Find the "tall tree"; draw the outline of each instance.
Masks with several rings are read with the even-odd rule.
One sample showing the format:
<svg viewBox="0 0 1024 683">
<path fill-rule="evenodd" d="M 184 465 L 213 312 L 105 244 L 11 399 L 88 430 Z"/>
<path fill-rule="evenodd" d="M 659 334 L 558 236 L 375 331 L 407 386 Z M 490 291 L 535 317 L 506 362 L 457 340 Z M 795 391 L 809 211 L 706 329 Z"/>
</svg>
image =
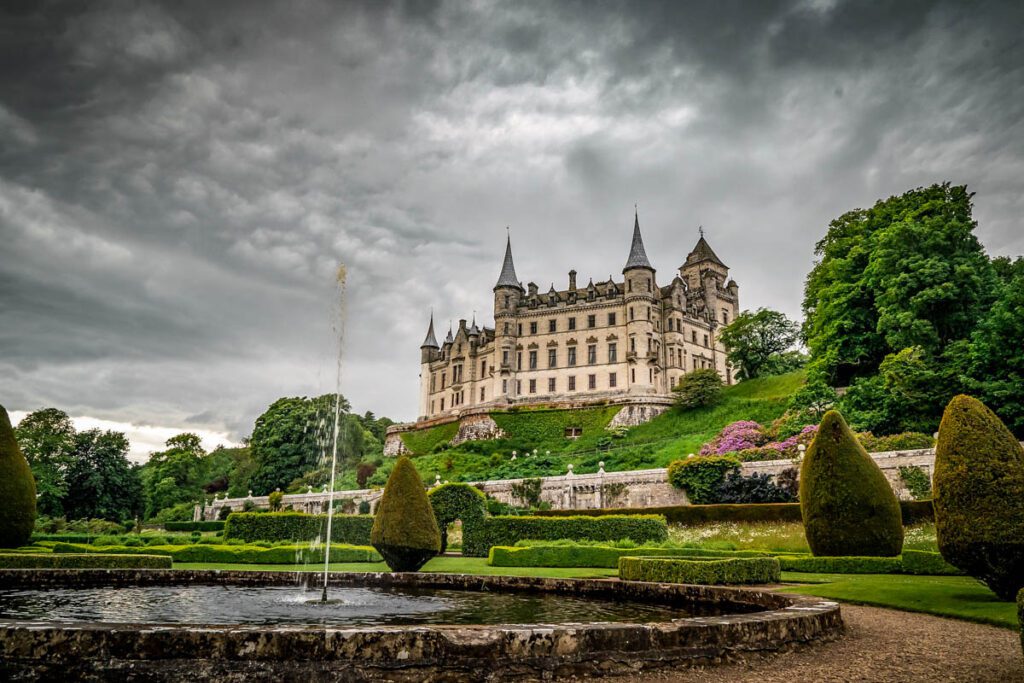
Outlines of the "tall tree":
<svg viewBox="0 0 1024 683">
<path fill-rule="evenodd" d="M 169 438 L 165 443 L 167 450 L 153 453 L 144 468 L 143 482 L 146 493 L 146 517 L 151 517 L 162 509 L 183 503 L 198 501 L 204 494 L 203 485 L 207 483 L 207 468 L 204 460 L 205 452 L 197 435 L 190 433 L 184 433 Z"/>
<path fill-rule="evenodd" d="M 129 441 L 122 432 L 94 430 L 78 433 L 75 438 L 75 448 L 67 473 L 68 492 L 64 500 L 64 508 L 68 518 L 99 518 L 115 521 L 126 521 L 141 512 L 141 489 L 138 472 L 128 461 Z"/>
<path fill-rule="evenodd" d="M 761 376 L 778 363 L 782 354 L 791 348 L 798 339 L 799 326 L 780 312 L 760 307 L 756 312 L 744 311 L 719 333 L 719 339 L 727 349 L 729 362 L 739 368 L 737 375 L 739 379 L 751 379 Z"/>
<path fill-rule="evenodd" d="M 63 500 L 67 492 L 66 472 L 75 448 L 75 430 L 71 420 L 66 413 L 55 408 L 45 408 L 32 412 L 22 419 L 15 431 L 17 441 L 32 470 L 36 482 L 38 515 L 64 516 Z"/>
<path fill-rule="evenodd" d="M 987 405 L 999 415 L 1018 438 L 1024 438 L 1024 346 L 1021 342 L 1024 338 L 1024 259 L 1018 259 L 1016 263 L 1021 265 L 1016 272 L 1011 271 L 999 290 L 999 297 L 986 316 L 981 320 L 972 337 L 970 348 L 967 384 Z"/>
</svg>

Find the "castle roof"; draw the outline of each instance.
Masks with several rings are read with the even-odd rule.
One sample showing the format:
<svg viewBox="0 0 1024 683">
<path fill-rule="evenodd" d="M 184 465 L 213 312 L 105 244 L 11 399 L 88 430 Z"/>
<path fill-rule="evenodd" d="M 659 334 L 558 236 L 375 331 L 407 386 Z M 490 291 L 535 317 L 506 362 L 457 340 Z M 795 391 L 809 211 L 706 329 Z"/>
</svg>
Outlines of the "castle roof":
<svg viewBox="0 0 1024 683">
<path fill-rule="evenodd" d="M 719 258 L 712 249 L 704 237 L 702 231 L 696 245 L 687 257 L 686 262 L 688 264 L 698 263 L 708 261 L 716 264 L 724 268 L 728 268 Z"/>
<path fill-rule="evenodd" d="M 451 323 L 445 341 L 446 344 L 452 344 L 454 341 L 453 333 L 451 325 Z"/>
<path fill-rule="evenodd" d="M 468 335 L 471 336 L 480 334 L 480 330 L 477 326 L 475 320 L 475 316 L 474 314 L 471 326 L 468 331 Z"/>
<path fill-rule="evenodd" d="M 499 287 L 509 287 L 516 288 L 521 290 L 522 288 L 515 271 L 511 249 L 510 238 L 508 236 L 503 264 L 495 289 Z"/>
<path fill-rule="evenodd" d="M 435 337 L 433 315 L 431 313 L 428 331 L 425 339 L 420 348 L 428 347 L 439 348 L 439 345 Z"/>
<path fill-rule="evenodd" d="M 641 235 L 638 220 L 638 215 L 635 213 L 635 220 L 631 246 L 629 255 L 625 266 L 622 272 L 634 268 L 644 268 L 654 270 L 647 257 Z"/>
</svg>

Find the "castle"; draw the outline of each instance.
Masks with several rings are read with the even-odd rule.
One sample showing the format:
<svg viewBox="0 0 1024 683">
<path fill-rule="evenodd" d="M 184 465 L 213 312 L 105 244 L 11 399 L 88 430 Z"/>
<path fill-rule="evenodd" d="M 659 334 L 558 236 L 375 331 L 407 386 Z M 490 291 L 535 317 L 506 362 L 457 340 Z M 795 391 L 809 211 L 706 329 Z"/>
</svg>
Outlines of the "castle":
<svg viewBox="0 0 1024 683">
<path fill-rule="evenodd" d="M 516 274 L 509 237 L 500 273 L 494 288 L 494 328 L 477 326 L 475 318 L 468 327 L 464 318 L 440 345 L 435 337 L 433 315 L 422 347 L 418 423 L 441 423 L 469 412 L 526 404 L 571 407 L 600 403 L 670 405 L 672 389 L 684 374 L 702 368 L 714 368 L 728 385 L 735 377 L 716 332 L 739 314 L 738 286 L 702 234 L 670 283 L 660 287 L 644 246 L 636 214 L 631 243 L 620 283 L 612 279 L 578 288 L 575 270 L 568 272 L 568 289 L 541 293 L 532 281 L 524 289 Z"/>
</svg>

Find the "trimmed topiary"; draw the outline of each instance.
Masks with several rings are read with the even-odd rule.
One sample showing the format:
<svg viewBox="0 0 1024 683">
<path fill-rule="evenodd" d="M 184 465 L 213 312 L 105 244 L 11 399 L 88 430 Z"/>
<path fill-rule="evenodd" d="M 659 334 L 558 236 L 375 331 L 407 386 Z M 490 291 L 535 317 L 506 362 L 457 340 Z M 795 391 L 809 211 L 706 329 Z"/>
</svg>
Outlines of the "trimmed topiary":
<svg viewBox="0 0 1024 683">
<path fill-rule="evenodd" d="M 1013 600 L 1018 590 L 1024 586 L 1024 450 L 1001 420 L 981 402 L 969 396 L 960 395 L 953 398 L 944 411 L 937 440 L 933 489 L 938 547 L 945 560 L 986 584 L 1003 600 Z"/>
<path fill-rule="evenodd" d="M 5 408 L 0 405 L 0 503 L 3 507 L 3 511 L 0 515 L 0 548 L 13 548 L 25 545 L 31 536 L 36 516 L 36 491 L 34 478 L 30 468 L 17 443 L 9 417 Z"/>
<path fill-rule="evenodd" d="M 371 543 L 378 551 L 392 570 L 402 572 L 417 571 L 432 557 L 440 553 L 441 543 L 440 531 L 421 479 L 410 459 L 404 456 L 399 458 L 387 481 L 376 512 L 371 532 Z"/>
<path fill-rule="evenodd" d="M 806 453 L 800 472 L 800 507 L 807 540 L 813 554 L 819 556 L 865 556 L 894 557 L 900 555 L 903 542 L 903 530 L 900 505 L 890 485 L 879 467 L 860 444 L 840 414 L 830 410 L 823 418 L 816 436 Z"/>
<path fill-rule="evenodd" d="M 469 529 L 475 529 L 486 517 L 487 508 L 486 504 L 487 500 L 486 495 L 477 488 L 465 483 L 448 483 L 434 488 L 427 494 L 440 530 L 441 538 L 441 554 L 447 549 L 447 526 L 457 520 L 462 520 L 464 533 Z"/>
</svg>

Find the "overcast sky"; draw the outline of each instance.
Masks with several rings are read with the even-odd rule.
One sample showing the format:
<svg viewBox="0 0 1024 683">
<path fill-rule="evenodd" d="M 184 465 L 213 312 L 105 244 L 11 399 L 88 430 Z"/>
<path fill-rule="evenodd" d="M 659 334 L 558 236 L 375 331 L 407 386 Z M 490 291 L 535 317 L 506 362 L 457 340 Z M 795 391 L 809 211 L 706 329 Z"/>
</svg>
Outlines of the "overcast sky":
<svg viewBox="0 0 1024 683">
<path fill-rule="evenodd" d="M 432 306 L 442 332 L 462 316 L 492 325 L 492 293 L 509 225 L 518 273 L 523 280 L 565 288 L 570 267 L 582 281 L 622 274 L 637 202 L 647 251 L 665 284 L 696 241 L 699 223 L 739 284 L 742 307 L 772 306 L 796 318 L 815 243 L 836 215 L 914 187 L 946 180 L 967 184 L 975 195 L 979 236 L 992 255 L 1024 253 L 1024 104 L 1023 3 L 831 2 L 455 2 L 395 4 L 292 1 L 279 2 L 6 3 L 0 23 L 0 401 L 14 412 L 54 405 L 83 420 L 106 420 L 138 430 L 203 430 L 211 442 L 248 436 L 255 417 L 279 396 L 324 393 L 333 383 L 335 272 L 342 262 L 349 272 L 343 390 L 356 409 L 404 420 L 415 418 L 420 344 Z"/>
</svg>

